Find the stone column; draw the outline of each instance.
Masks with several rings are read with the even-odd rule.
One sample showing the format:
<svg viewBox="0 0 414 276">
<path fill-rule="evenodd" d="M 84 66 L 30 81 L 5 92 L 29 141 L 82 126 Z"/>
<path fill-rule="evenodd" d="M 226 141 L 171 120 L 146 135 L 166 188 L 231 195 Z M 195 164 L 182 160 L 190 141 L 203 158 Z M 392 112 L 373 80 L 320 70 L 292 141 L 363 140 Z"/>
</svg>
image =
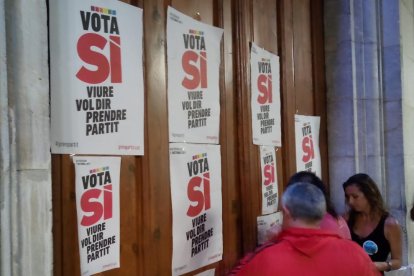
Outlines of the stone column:
<svg viewBox="0 0 414 276">
<path fill-rule="evenodd" d="M 406 232 L 406 223 L 404 163 L 402 100 L 399 18 L 399 1 L 353 0 L 325 0 L 325 43 L 327 92 L 329 165 L 331 196 L 340 213 L 345 211 L 344 196 L 342 184 L 349 176 L 361 172 L 369 174 L 378 185 L 390 211 L 398 220 Z M 408 244 L 405 235 L 404 248 Z M 406 253 L 403 262 L 407 263 Z"/>
<path fill-rule="evenodd" d="M 406 190 L 405 194 L 407 205 L 407 212 L 413 206 L 414 202 L 414 145 L 413 141 L 414 131 L 413 125 L 414 119 L 414 80 L 413 76 L 414 72 L 414 2 L 411 0 L 400 0 L 400 16 L 401 50 L 401 56 L 402 64 L 401 68 L 402 74 L 402 88 L 403 100 L 402 102 L 403 118 L 404 155 L 404 162 Z M 407 215 L 407 219 L 408 255 L 408 259 L 413 266 L 414 271 L 414 223 Z"/>
<path fill-rule="evenodd" d="M 52 222 L 51 179 L 51 163 L 49 129 L 49 91 L 48 58 L 47 12 L 46 1 L 40 0 L 27 1 L 21 0 L 1 0 L 0 12 L 4 13 L 0 18 L 0 94 L 1 116 L 0 120 L 1 134 L 1 146 L 0 165 L 2 177 L 0 183 L 1 193 L 1 275 L 52 275 Z"/>
<path fill-rule="evenodd" d="M 4 0 L 0 0 L 0 275 L 11 275 L 11 225 L 10 202 L 10 182 L 11 178 L 10 171 L 9 122 L 8 109 L 7 71 L 6 46 L 5 13 L 5 5 Z"/>
</svg>

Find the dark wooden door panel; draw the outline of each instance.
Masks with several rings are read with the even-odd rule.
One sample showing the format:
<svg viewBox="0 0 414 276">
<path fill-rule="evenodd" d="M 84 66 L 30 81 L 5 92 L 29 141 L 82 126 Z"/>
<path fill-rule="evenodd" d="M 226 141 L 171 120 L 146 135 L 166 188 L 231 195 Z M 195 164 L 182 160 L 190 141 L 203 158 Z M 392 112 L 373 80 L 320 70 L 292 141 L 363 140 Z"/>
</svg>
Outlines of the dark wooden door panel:
<svg viewBox="0 0 414 276">
<path fill-rule="evenodd" d="M 220 106 L 221 110 L 220 137 L 222 172 L 222 192 L 224 248 L 223 260 L 188 274 L 192 275 L 214 267 L 217 275 L 226 275 L 241 257 L 256 246 L 256 219 L 261 211 L 261 178 L 259 154 L 259 147 L 252 144 L 250 102 L 250 44 L 252 40 L 261 47 L 280 56 L 280 69 L 282 132 L 282 147 L 276 151 L 279 188 L 281 194 L 287 178 L 295 171 L 294 116 L 297 111 L 302 114 L 322 116 L 321 141 L 326 141 L 325 93 L 324 76 L 322 0 L 205 0 L 131 0 L 126 2 L 144 9 L 143 21 L 144 25 L 145 139 L 145 156 L 123 156 L 121 162 L 120 198 L 121 224 L 121 268 L 104 272 L 99 275 L 170 275 L 172 258 L 172 215 L 170 189 L 167 97 L 166 12 L 168 5 L 198 20 L 225 29 L 221 46 L 220 86 Z M 69 155 L 52 155 L 54 275 L 80 275 L 76 217 L 74 165 Z M 327 154 L 326 143 L 321 143 L 324 178 L 327 174 L 326 158 Z"/>
</svg>

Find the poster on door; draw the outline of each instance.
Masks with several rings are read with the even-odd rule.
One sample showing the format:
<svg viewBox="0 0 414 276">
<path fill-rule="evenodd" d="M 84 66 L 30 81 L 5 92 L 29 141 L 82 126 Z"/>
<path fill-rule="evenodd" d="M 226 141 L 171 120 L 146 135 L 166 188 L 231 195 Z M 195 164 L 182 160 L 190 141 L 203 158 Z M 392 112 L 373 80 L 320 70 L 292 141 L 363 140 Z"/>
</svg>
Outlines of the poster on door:
<svg viewBox="0 0 414 276">
<path fill-rule="evenodd" d="M 119 199 L 120 169 L 121 157 L 106 157 L 74 156 L 73 161 L 75 166 L 76 184 L 76 204 L 81 271 L 81 275 L 90 275 L 115 268 L 120 267 L 120 214 Z"/>
<path fill-rule="evenodd" d="M 170 175 L 173 218 L 173 242 L 172 275 L 180 275 L 218 261 L 222 259 L 223 249 L 222 222 L 221 164 L 220 145 L 202 144 L 170 143 Z"/>
<path fill-rule="evenodd" d="M 214 269 L 210 269 L 199 273 L 194 276 L 215 276 L 215 269 L 213 268 Z"/>
<path fill-rule="evenodd" d="M 49 0 L 50 30 L 51 118 L 51 153 L 67 154 L 144 155 L 144 96 L 142 50 L 143 29 L 141 9 L 120 1 L 110 0 L 75 0 L 67 1 Z"/>
<path fill-rule="evenodd" d="M 202 23 L 168 6 L 167 17 L 167 47 L 168 69 L 168 102 L 169 124 L 169 142 L 180 142 L 212 144 L 217 144 L 219 140 L 220 106 L 219 68 L 221 59 L 221 50 L 220 46 L 223 33 L 223 29 Z"/>
<path fill-rule="evenodd" d="M 251 48 L 251 103 L 252 125 L 253 144 L 258 145 L 276 146 L 281 147 L 281 126 L 280 103 L 280 78 L 279 57 L 259 47 L 254 43 L 252 43 Z"/>
<path fill-rule="evenodd" d="M 277 176 L 276 161 L 275 148 L 270 146 L 260 146 L 261 173 L 262 184 L 262 214 L 269 214 L 277 211 L 278 203 L 278 191 Z"/>
<path fill-rule="evenodd" d="M 319 140 L 320 118 L 319 116 L 313 116 L 295 115 L 295 129 L 296 151 L 296 161 L 297 171 L 307 171 L 315 173 L 317 176 L 321 177 L 321 160 L 319 146 Z"/>
<path fill-rule="evenodd" d="M 282 231 L 283 217 L 282 212 L 279 211 L 274 213 L 262 216 L 257 217 L 258 237 L 258 245 L 262 245 L 263 244 L 270 239 L 274 237 L 279 233 Z"/>
</svg>

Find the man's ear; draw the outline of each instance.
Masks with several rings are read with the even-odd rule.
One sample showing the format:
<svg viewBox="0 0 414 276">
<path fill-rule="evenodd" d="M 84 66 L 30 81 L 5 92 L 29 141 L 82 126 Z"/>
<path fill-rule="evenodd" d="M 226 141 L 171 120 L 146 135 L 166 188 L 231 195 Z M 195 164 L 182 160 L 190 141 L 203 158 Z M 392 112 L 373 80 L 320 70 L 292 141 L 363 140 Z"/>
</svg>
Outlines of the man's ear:
<svg viewBox="0 0 414 276">
<path fill-rule="evenodd" d="M 283 220 L 282 227 L 284 228 L 288 228 L 291 224 L 292 223 L 292 219 L 290 211 L 283 205 L 282 206 Z"/>
<path fill-rule="evenodd" d="M 282 204 L 282 208 L 283 216 L 284 218 L 288 218 L 288 217 L 290 218 L 291 216 L 290 211 L 283 205 Z"/>
</svg>

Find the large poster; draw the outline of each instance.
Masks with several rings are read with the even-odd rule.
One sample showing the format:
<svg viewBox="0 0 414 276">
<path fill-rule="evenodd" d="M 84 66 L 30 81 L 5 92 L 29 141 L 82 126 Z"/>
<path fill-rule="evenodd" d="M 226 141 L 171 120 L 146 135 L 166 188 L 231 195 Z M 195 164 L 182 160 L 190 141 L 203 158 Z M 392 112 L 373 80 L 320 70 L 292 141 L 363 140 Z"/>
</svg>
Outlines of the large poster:
<svg viewBox="0 0 414 276">
<path fill-rule="evenodd" d="M 121 157 L 103 157 L 75 156 L 73 159 L 75 165 L 76 181 L 76 201 L 81 272 L 82 275 L 89 275 L 120 267 L 120 218 L 119 195 L 120 165 Z"/>
<path fill-rule="evenodd" d="M 171 190 L 173 217 L 173 248 L 172 275 L 180 275 L 218 261 L 222 259 L 223 249 L 222 224 L 221 166 L 220 153 L 220 145 L 214 145 L 198 144 L 170 143 L 170 164 Z"/>
<path fill-rule="evenodd" d="M 185 142 L 217 144 L 219 137 L 220 107 L 219 75 L 220 57 L 220 46 L 223 30 L 200 22 L 168 6 L 167 29 L 168 80 L 169 142 Z"/>
<path fill-rule="evenodd" d="M 68 1 L 50 0 L 50 20 L 51 116 L 52 153 L 144 155 L 143 123 L 144 109 L 142 50 L 142 10 L 119 1 L 111 0 L 74 0 Z"/>
<path fill-rule="evenodd" d="M 281 132 L 280 97 L 280 78 L 279 57 L 257 46 L 256 44 L 252 43 L 251 48 L 251 102 L 252 124 L 253 143 L 257 145 L 281 146 Z"/>
<path fill-rule="evenodd" d="M 278 188 L 277 179 L 276 158 L 275 151 L 274 147 L 268 146 L 260 146 L 260 154 L 262 177 L 262 214 L 269 214 L 277 211 L 278 203 Z"/>
<path fill-rule="evenodd" d="M 319 146 L 319 137 L 320 121 L 320 117 L 316 116 L 311 116 L 295 115 L 295 128 L 296 150 L 296 159 L 297 171 L 308 171 L 312 172 L 321 177 L 321 160 Z"/>
</svg>

